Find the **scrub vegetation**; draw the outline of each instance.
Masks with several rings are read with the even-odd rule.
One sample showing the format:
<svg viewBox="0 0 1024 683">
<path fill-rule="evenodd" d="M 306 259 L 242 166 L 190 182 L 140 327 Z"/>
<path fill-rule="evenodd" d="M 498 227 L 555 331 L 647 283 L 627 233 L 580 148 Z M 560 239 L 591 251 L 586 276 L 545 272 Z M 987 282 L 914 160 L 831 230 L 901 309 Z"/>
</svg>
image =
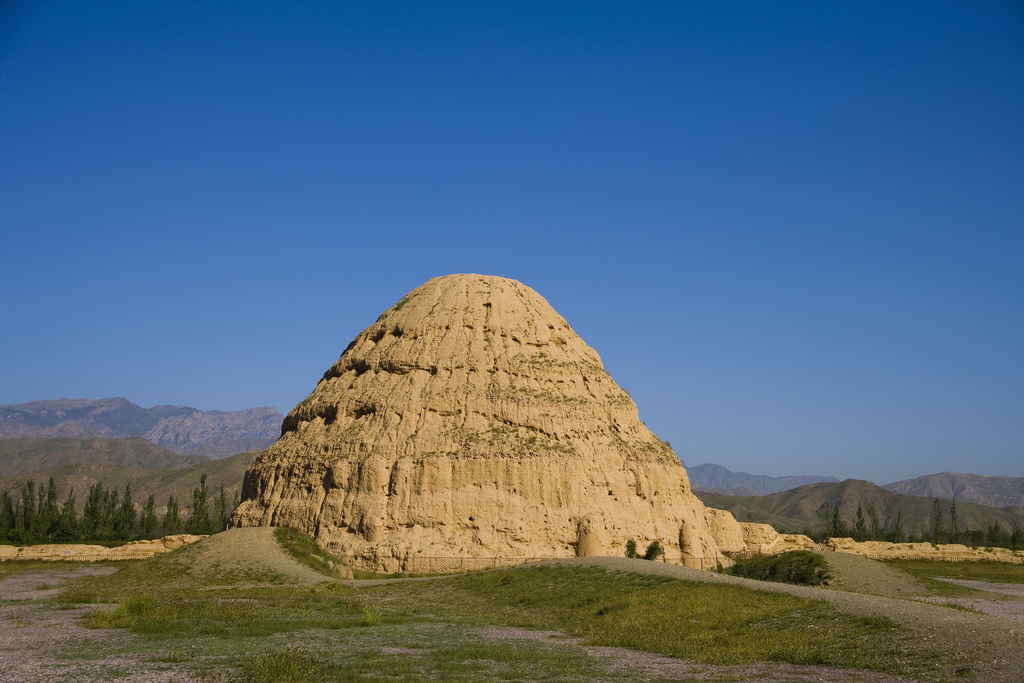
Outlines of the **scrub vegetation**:
<svg viewBox="0 0 1024 683">
<path fill-rule="evenodd" d="M 329 579 L 312 586 L 285 585 L 280 578 L 258 575 L 218 576 L 216 572 L 196 571 L 180 559 L 188 549 L 149 560 L 123 564 L 118 574 L 78 580 L 53 602 L 62 609 L 85 608 L 81 623 L 94 629 L 122 629 L 125 636 L 101 645 L 78 644 L 62 654 L 71 658 L 100 659 L 112 654 L 170 663 L 213 681 L 326 681 L 421 680 L 424 676 L 457 681 L 518 680 L 623 680 L 629 677 L 606 669 L 578 645 L 612 646 L 676 657 L 704 665 L 743 665 L 766 662 L 858 668 L 928 679 L 946 667 L 945 654 L 919 642 L 888 618 L 847 615 L 825 602 L 734 586 L 691 582 L 660 576 L 610 571 L 595 566 L 527 566 L 414 581 L 346 585 Z M 321 549 L 296 531 L 278 531 L 279 543 L 307 566 L 325 569 Z M 559 638 L 510 640 L 482 637 L 480 632 L 498 627 L 557 633 Z"/>
</svg>

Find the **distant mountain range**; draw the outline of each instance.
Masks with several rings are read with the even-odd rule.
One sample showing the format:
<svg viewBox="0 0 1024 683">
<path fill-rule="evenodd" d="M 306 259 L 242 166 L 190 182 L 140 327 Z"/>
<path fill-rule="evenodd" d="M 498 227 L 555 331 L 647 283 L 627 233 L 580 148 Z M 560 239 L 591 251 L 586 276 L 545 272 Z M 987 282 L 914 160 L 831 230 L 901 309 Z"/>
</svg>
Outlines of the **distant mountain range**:
<svg viewBox="0 0 1024 683">
<path fill-rule="evenodd" d="M 999 477 L 943 472 L 938 474 L 927 475 L 907 480 L 886 484 L 882 488 L 898 493 L 933 498 L 947 498 L 960 501 L 968 501 L 996 507 L 1014 506 L 1024 508 L 1024 478 Z"/>
<path fill-rule="evenodd" d="M 753 475 L 741 472 L 734 473 L 722 466 L 713 464 L 704 464 L 693 467 L 686 467 L 692 490 L 740 496 L 751 496 L 772 494 L 809 484 L 839 481 L 834 477 L 812 476 L 773 477 L 761 475 Z"/>
<path fill-rule="evenodd" d="M 279 437 L 283 418 L 275 407 L 260 407 L 242 411 L 201 411 L 192 407 L 164 405 L 142 408 L 121 397 L 98 399 L 74 399 L 44 400 L 12 405 L 0 405 L 0 437 L 82 438 L 87 437 L 119 438 L 140 437 L 178 454 L 199 455 L 217 458 L 268 447 Z"/>
<path fill-rule="evenodd" d="M 899 514 L 904 532 L 918 534 L 932 528 L 935 497 L 910 496 L 887 490 L 866 481 L 849 479 L 841 482 L 812 484 L 781 492 L 759 496 L 731 496 L 718 493 L 696 492 L 697 497 L 710 507 L 728 510 L 741 522 L 761 522 L 792 532 L 802 532 L 808 525 L 816 534 L 824 531 L 827 517 L 838 505 L 841 518 L 852 527 L 859 504 L 866 515 L 872 507 L 883 529 L 892 529 Z M 984 530 L 997 523 L 1005 532 L 1015 527 L 1024 529 L 1024 510 L 1013 506 L 998 508 L 958 500 L 956 507 L 959 530 Z M 952 500 L 945 498 L 939 501 L 945 518 L 944 527 L 948 530 L 951 526 L 950 510 Z"/>
</svg>

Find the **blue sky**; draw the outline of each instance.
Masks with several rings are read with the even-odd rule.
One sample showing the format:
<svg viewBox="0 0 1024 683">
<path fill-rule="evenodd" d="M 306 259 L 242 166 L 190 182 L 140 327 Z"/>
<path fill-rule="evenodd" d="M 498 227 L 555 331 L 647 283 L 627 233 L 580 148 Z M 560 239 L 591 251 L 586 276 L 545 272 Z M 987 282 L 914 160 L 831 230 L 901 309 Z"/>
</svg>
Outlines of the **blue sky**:
<svg viewBox="0 0 1024 683">
<path fill-rule="evenodd" d="M 22 3 L 0 8 L 0 404 L 47 398 L 124 396 L 143 406 L 167 403 L 226 410 L 273 404 L 285 412 L 307 395 L 353 337 L 405 293 L 437 274 L 475 272 L 514 277 L 540 292 L 602 356 L 610 373 L 635 399 L 645 422 L 689 464 L 715 462 L 736 471 L 775 475 L 815 473 L 885 482 L 945 470 L 1024 477 L 1024 7 L 1020 2 L 923 3 Z"/>
</svg>

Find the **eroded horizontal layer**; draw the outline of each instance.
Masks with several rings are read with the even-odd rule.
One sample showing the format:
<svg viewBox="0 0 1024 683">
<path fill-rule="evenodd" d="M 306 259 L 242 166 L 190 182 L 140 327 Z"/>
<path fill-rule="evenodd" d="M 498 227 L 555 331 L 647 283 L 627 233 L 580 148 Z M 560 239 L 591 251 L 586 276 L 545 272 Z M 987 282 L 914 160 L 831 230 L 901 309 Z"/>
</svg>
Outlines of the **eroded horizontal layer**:
<svg viewBox="0 0 1024 683">
<path fill-rule="evenodd" d="M 319 541 L 337 550 L 388 555 L 427 550 L 464 555 L 507 553 L 526 555 L 610 551 L 629 537 L 659 539 L 678 555 L 685 541 L 696 554 L 717 551 L 700 502 L 691 495 L 684 468 L 669 448 L 643 425 L 633 402 L 605 371 L 599 357 L 539 295 L 515 280 L 459 274 L 433 280 L 409 294 L 356 337 L 307 398 L 286 416 L 282 437 L 248 471 L 236 524 L 291 524 L 316 534 Z"/>
</svg>

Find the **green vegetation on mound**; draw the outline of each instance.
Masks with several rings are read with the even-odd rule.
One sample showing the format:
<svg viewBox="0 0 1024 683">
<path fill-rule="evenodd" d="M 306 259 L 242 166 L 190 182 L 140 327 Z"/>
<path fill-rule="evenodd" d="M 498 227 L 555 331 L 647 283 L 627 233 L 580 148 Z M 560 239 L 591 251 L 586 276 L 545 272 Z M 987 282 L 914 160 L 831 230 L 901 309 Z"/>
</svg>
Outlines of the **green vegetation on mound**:
<svg viewBox="0 0 1024 683">
<path fill-rule="evenodd" d="M 758 580 L 801 585 L 827 585 L 830 578 L 826 561 L 823 556 L 807 550 L 795 550 L 776 555 L 737 561 L 732 567 L 727 568 L 724 572 L 736 576 Z"/>
<path fill-rule="evenodd" d="M 274 529 L 274 536 L 284 551 L 299 563 L 331 578 L 338 578 L 338 572 L 335 568 L 336 558 L 325 551 L 316 544 L 314 540 L 304 533 L 293 528 L 282 528 Z"/>
</svg>

